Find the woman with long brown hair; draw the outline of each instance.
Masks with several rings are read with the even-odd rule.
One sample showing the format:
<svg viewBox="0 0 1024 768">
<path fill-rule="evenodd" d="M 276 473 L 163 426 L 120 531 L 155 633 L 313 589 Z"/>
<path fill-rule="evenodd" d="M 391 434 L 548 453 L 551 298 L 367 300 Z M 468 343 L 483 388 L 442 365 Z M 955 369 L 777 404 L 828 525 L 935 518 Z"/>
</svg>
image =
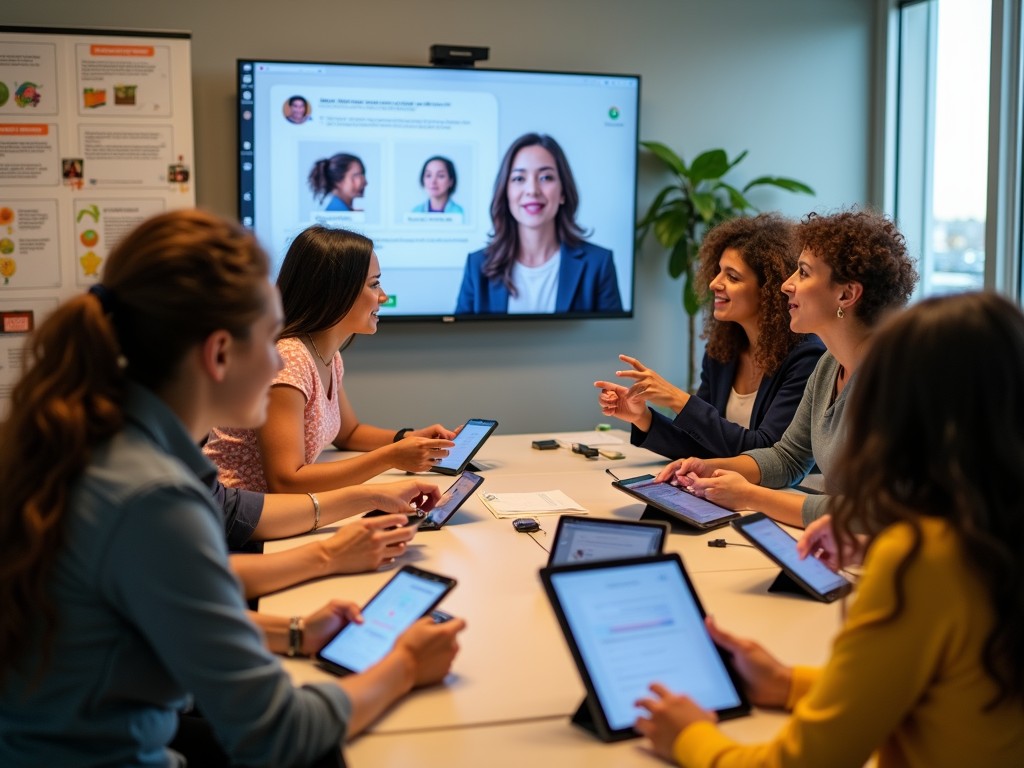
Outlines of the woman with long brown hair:
<svg viewBox="0 0 1024 768">
<path fill-rule="evenodd" d="M 404 634 L 380 664 L 340 682 L 295 689 L 247 616 L 237 581 L 228 566 L 221 511 L 208 490 L 215 470 L 196 445 L 217 422 L 253 427 L 264 419 L 269 382 L 281 365 L 274 344 L 283 319 L 279 299 L 268 279 L 268 259 L 252 236 L 236 225 L 198 211 L 176 211 L 151 218 L 131 233 L 109 254 L 101 283 L 62 304 L 39 327 L 30 342 L 25 371 L 12 393 L 11 413 L 0 435 L 0 765 L 180 765 L 181 759 L 167 747 L 175 731 L 178 710 L 192 697 L 232 762 L 249 765 L 305 765 L 338 751 L 341 739 L 362 729 L 414 685 L 441 681 L 454 656 L 461 620 L 439 626 L 426 619 Z M 359 614 L 351 604 L 323 618 L 336 630 Z"/>
<path fill-rule="evenodd" d="M 792 709 L 792 715 L 774 741 L 758 746 L 737 745 L 716 730 L 713 717 L 688 699 L 652 685 L 655 696 L 639 703 L 650 713 L 638 721 L 637 730 L 652 739 L 657 752 L 686 766 L 861 766 L 875 750 L 878 766 L 1024 766 L 1024 494 L 1020 482 L 1024 449 L 1024 317 L 1018 308 L 992 293 L 927 300 L 891 320 L 878 334 L 863 363 L 847 408 L 847 434 L 836 467 L 844 495 L 832 499 L 831 535 L 804 543 L 805 553 L 824 543 L 839 566 L 863 558 L 863 576 L 828 663 L 820 670 L 783 665 L 754 642 L 737 638 L 709 624 L 714 639 L 731 654 L 755 705 Z"/>
<path fill-rule="evenodd" d="M 490 210 L 493 228 L 488 246 L 468 255 L 455 313 L 485 314 L 616 313 L 623 311 L 612 251 L 584 240 L 585 231 L 575 220 L 580 198 L 568 159 L 559 143 L 547 134 L 526 133 L 515 140 L 506 152 L 496 177 Z"/>
</svg>

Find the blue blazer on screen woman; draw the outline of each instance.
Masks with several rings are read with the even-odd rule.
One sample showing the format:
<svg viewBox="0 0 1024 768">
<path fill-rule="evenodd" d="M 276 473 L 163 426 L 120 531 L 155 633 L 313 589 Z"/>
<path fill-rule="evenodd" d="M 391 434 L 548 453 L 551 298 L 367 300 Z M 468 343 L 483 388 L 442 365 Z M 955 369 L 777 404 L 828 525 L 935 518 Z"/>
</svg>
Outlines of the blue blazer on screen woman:
<svg viewBox="0 0 1024 768">
<path fill-rule="evenodd" d="M 576 246 L 561 245 L 555 313 L 587 312 L 594 313 L 622 312 L 623 308 L 611 250 L 589 243 L 583 242 Z M 469 254 L 457 303 L 455 314 L 502 314 L 508 311 L 509 291 L 501 280 L 490 280 L 483 275 L 483 265 L 486 259 L 486 248 Z"/>
</svg>

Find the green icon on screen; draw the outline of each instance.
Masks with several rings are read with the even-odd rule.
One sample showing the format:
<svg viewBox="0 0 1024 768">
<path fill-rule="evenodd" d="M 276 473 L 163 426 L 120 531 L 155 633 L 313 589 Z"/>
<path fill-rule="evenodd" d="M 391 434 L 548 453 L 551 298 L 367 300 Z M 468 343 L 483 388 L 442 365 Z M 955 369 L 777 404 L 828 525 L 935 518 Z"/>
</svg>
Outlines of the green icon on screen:
<svg viewBox="0 0 1024 768">
<path fill-rule="evenodd" d="M 380 306 L 387 308 L 396 308 L 397 304 L 396 296 L 392 294 L 389 294 L 386 301 Z"/>
<path fill-rule="evenodd" d="M 617 120 L 620 116 L 620 110 L 616 107 L 612 106 L 608 111 L 609 118 L 613 120 Z"/>
</svg>

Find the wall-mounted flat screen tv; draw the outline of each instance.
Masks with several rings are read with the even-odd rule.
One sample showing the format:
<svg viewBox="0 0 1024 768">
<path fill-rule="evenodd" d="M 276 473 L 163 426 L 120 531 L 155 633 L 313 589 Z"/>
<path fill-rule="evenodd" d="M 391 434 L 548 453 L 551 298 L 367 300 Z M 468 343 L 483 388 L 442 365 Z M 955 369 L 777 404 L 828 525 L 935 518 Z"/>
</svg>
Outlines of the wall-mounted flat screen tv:
<svg viewBox="0 0 1024 768">
<path fill-rule="evenodd" d="M 239 212 L 242 222 L 254 231 L 274 261 L 275 274 L 294 236 L 310 225 L 352 229 L 373 239 L 382 270 L 382 286 L 390 298 L 380 312 L 382 318 L 462 320 L 559 317 L 628 317 L 632 315 L 640 77 L 628 75 L 248 60 L 238 61 L 239 164 Z"/>
</svg>

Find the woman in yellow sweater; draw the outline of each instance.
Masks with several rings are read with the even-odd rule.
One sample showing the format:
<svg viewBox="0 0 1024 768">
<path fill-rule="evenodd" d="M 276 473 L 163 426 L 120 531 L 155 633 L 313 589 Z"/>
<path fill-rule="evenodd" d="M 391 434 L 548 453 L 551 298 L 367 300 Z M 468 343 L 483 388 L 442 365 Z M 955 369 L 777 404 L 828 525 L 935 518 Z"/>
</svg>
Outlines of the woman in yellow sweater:
<svg viewBox="0 0 1024 768">
<path fill-rule="evenodd" d="M 824 547 L 830 560 L 847 564 L 863 555 L 864 575 L 827 664 L 821 670 L 784 666 L 753 641 L 736 638 L 708 622 L 714 640 L 731 653 L 755 705 L 790 709 L 793 714 L 773 741 L 759 745 L 738 745 L 718 731 L 712 713 L 654 683 L 651 696 L 637 703 L 648 712 L 635 725 L 660 754 L 687 766 L 862 766 L 874 751 L 880 766 L 1024 766 L 1024 493 L 1020 480 L 1024 462 L 1024 314 L 995 294 L 971 294 L 925 301 L 890 321 L 879 334 L 861 369 L 861 382 L 850 398 L 847 440 L 838 467 L 848 494 L 833 501 L 831 524 L 807 531 L 803 551 Z"/>
</svg>

